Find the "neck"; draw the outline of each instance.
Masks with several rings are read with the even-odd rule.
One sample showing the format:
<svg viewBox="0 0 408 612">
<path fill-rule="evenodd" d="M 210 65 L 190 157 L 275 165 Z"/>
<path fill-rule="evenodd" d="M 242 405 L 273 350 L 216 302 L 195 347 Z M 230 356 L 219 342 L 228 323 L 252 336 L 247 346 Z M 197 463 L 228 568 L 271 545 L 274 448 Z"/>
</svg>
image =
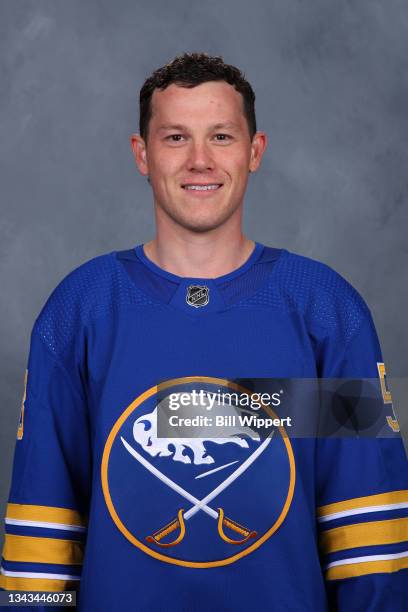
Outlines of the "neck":
<svg viewBox="0 0 408 612">
<path fill-rule="evenodd" d="M 184 277 L 215 278 L 229 273 L 241 266 L 249 257 L 255 246 L 254 241 L 250 240 L 244 236 L 240 228 L 220 231 L 221 228 L 203 233 L 194 233 L 188 230 L 161 233 L 158 228 L 156 236 L 153 240 L 144 245 L 144 251 L 147 257 L 157 265 L 168 272 Z"/>
</svg>

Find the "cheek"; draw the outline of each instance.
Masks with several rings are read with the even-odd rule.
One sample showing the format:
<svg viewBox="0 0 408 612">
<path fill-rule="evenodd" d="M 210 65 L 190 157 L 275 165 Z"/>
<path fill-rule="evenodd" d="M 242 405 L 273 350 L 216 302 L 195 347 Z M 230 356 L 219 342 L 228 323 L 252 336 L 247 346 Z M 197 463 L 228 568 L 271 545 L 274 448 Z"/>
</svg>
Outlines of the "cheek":
<svg viewBox="0 0 408 612">
<path fill-rule="evenodd" d="M 177 156 L 169 155 L 167 150 L 165 151 L 159 146 L 152 145 L 150 148 L 149 153 L 147 158 L 150 174 L 154 175 L 158 178 L 165 178 L 173 173 L 175 168 L 177 164 Z"/>
<path fill-rule="evenodd" d="M 238 191 L 245 187 L 248 179 L 248 164 L 247 160 L 240 160 L 240 162 L 234 165 L 231 169 L 230 177 L 231 176 L 233 184 Z"/>
<path fill-rule="evenodd" d="M 152 171 L 159 180 L 166 181 L 174 181 L 180 174 L 180 163 L 178 163 L 177 157 L 170 159 L 166 158 L 162 158 L 159 156 L 151 166 Z"/>
<path fill-rule="evenodd" d="M 243 151 L 244 152 L 238 152 L 233 156 L 226 156 L 220 163 L 222 163 L 226 171 L 237 180 L 244 178 L 248 171 L 249 165 L 249 158 L 247 152 Z"/>
</svg>

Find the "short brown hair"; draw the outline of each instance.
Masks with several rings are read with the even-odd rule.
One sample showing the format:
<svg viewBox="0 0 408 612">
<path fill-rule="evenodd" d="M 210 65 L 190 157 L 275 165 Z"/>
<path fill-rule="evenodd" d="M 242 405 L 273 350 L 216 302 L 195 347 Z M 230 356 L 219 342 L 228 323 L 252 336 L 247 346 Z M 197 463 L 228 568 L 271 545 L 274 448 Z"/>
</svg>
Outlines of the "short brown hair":
<svg viewBox="0 0 408 612">
<path fill-rule="evenodd" d="M 146 79 L 140 91 L 139 100 L 140 104 L 139 131 L 143 139 L 147 141 L 149 122 L 152 114 L 151 99 L 155 89 L 165 90 L 172 83 L 183 87 L 190 88 L 209 81 L 224 81 L 233 86 L 243 96 L 243 109 L 248 125 L 251 141 L 256 131 L 255 102 L 255 96 L 254 91 L 242 72 L 237 68 L 224 62 L 222 56 L 211 56 L 205 53 L 185 53 L 176 57 L 169 63 L 155 70 L 151 76 Z"/>
</svg>

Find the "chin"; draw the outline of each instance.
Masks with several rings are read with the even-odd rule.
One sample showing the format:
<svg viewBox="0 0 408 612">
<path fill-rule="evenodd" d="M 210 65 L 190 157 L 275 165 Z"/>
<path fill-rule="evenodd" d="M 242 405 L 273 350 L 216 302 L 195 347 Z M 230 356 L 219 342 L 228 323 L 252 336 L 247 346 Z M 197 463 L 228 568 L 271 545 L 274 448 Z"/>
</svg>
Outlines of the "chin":
<svg viewBox="0 0 408 612">
<path fill-rule="evenodd" d="M 198 234 L 205 233 L 209 232 L 218 228 L 221 224 L 197 224 L 195 225 L 191 224 L 187 225 L 187 224 L 183 226 L 190 231 Z"/>
<path fill-rule="evenodd" d="M 194 218 L 194 216 L 176 215 L 172 216 L 173 220 L 184 228 L 194 232 L 201 233 L 210 231 L 216 229 L 222 225 L 230 218 L 234 211 L 224 211 L 224 214 L 220 214 L 216 216 L 203 216 Z"/>
<path fill-rule="evenodd" d="M 220 202 L 216 204 L 218 210 L 211 209 L 212 203 L 208 202 L 201 205 L 196 204 L 186 206 L 185 202 L 178 203 L 176 206 L 168 206 L 157 202 L 157 206 L 170 218 L 178 225 L 190 231 L 199 233 L 208 232 L 216 229 L 225 223 L 236 211 L 239 207 L 239 204 L 234 203 L 234 205 Z"/>
<path fill-rule="evenodd" d="M 198 233 L 203 233 L 208 232 L 217 228 L 222 225 L 223 221 L 203 220 L 196 221 L 192 219 L 174 219 L 178 225 L 190 231 Z"/>
</svg>

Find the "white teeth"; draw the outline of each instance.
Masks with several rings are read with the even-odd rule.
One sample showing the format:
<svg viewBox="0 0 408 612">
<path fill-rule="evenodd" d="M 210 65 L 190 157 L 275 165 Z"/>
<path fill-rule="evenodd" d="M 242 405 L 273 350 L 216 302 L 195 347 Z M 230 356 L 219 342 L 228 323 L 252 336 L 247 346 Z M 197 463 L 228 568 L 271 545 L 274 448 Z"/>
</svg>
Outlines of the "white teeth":
<svg viewBox="0 0 408 612">
<path fill-rule="evenodd" d="M 185 185 L 184 188 L 190 190 L 214 190 L 218 188 L 219 186 L 218 184 L 215 184 L 211 185 Z"/>
</svg>

